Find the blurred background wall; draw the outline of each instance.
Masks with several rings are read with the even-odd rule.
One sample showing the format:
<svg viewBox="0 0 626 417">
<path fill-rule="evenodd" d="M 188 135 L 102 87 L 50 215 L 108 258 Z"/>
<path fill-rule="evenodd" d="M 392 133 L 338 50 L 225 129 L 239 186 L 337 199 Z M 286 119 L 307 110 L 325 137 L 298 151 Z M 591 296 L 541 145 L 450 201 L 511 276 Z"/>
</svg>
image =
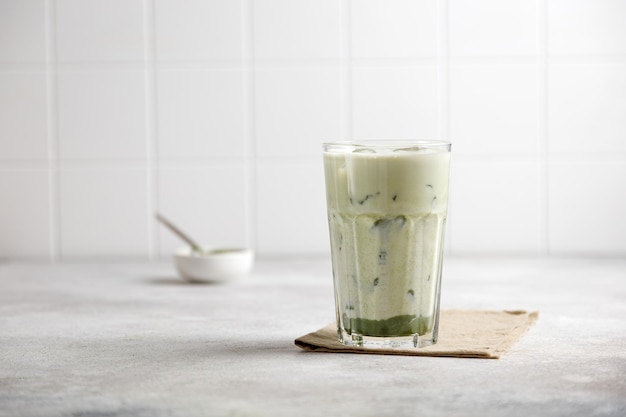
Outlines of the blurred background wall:
<svg viewBox="0 0 626 417">
<path fill-rule="evenodd" d="M 0 259 L 162 258 L 181 244 L 153 220 L 158 210 L 201 241 L 218 246 L 251 245 L 264 255 L 325 254 L 328 250 L 320 143 L 327 140 L 377 138 L 439 138 L 453 141 L 452 191 L 447 242 L 448 254 L 527 254 L 626 255 L 626 0 L 0 0 Z"/>
</svg>

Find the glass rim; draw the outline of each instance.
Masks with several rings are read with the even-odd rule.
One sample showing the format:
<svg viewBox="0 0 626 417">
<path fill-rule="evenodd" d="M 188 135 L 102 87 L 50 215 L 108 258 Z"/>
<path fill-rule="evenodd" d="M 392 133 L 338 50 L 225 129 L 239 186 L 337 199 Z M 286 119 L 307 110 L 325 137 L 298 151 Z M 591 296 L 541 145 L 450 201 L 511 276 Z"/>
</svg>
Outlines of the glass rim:
<svg viewBox="0 0 626 417">
<path fill-rule="evenodd" d="M 438 140 L 402 139 L 368 139 L 366 140 L 347 140 L 323 142 L 322 145 L 324 150 L 331 149 L 357 149 L 362 147 L 366 147 L 378 149 L 385 149 L 403 147 L 412 147 L 416 146 L 431 149 L 444 149 L 449 150 L 452 144 L 450 141 Z"/>
</svg>

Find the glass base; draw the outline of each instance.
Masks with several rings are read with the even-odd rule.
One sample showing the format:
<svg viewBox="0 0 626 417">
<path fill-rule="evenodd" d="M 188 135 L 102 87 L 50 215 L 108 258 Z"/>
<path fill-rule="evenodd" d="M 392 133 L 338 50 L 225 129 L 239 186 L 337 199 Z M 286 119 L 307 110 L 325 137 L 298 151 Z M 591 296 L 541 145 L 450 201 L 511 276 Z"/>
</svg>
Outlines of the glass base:
<svg viewBox="0 0 626 417">
<path fill-rule="evenodd" d="M 432 332 L 421 335 L 415 334 L 405 336 L 383 337 L 377 337 L 353 333 L 348 333 L 345 329 L 339 328 L 338 331 L 339 337 L 339 341 L 346 346 L 359 347 L 378 349 L 401 348 L 420 348 L 430 346 L 436 344 L 437 340 L 436 332 Z"/>
</svg>

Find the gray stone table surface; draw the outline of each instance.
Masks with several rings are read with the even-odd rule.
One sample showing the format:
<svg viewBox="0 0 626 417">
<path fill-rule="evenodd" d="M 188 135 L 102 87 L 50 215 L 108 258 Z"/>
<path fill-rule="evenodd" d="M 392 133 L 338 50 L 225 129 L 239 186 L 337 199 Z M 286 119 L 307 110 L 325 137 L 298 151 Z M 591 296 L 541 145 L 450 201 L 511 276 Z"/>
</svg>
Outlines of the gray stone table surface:
<svg viewBox="0 0 626 417">
<path fill-rule="evenodd" d="M 125 262 L 48 264 L 0 263 L 0 416 L 433 416 L 626 416 L 626 259 L 510 258 L 449 258 L 444 265 L 442 308 L 539 310 L 539 322 L 500 360 L 313 353 L 301 351 L 293 345 L 294 338 L 323 326 L 335 319 L 329 261 L 325 258 L 265 259 L 258 261 L 252 274 L 236 283 L 225 285 L 189 285 L 177 278 L 171 264 L 162 262 Z"/>
</svg>

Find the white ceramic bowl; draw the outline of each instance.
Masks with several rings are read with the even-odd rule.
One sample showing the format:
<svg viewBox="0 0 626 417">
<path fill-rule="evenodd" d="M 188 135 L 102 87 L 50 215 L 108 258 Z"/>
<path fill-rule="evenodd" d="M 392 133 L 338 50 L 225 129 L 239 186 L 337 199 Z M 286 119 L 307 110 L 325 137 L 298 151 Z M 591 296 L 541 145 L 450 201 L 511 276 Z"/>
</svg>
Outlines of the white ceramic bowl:
<svg viewBox="0 0 626 417">
<path fill-rule="evenodd" d="M 254 261 L 254 254 L 252 250 L 240 248 L 226 249 L 218 249 L 204 248 L 207 253 L 199 254 L 195 253 L 190 247 L 182 247 L 174 252 L 174 260 L 176 268 L 183 279 L 192 282 L 225 282 L 237 279 L 246 275 L 251 271 Z"/>
</svg>

